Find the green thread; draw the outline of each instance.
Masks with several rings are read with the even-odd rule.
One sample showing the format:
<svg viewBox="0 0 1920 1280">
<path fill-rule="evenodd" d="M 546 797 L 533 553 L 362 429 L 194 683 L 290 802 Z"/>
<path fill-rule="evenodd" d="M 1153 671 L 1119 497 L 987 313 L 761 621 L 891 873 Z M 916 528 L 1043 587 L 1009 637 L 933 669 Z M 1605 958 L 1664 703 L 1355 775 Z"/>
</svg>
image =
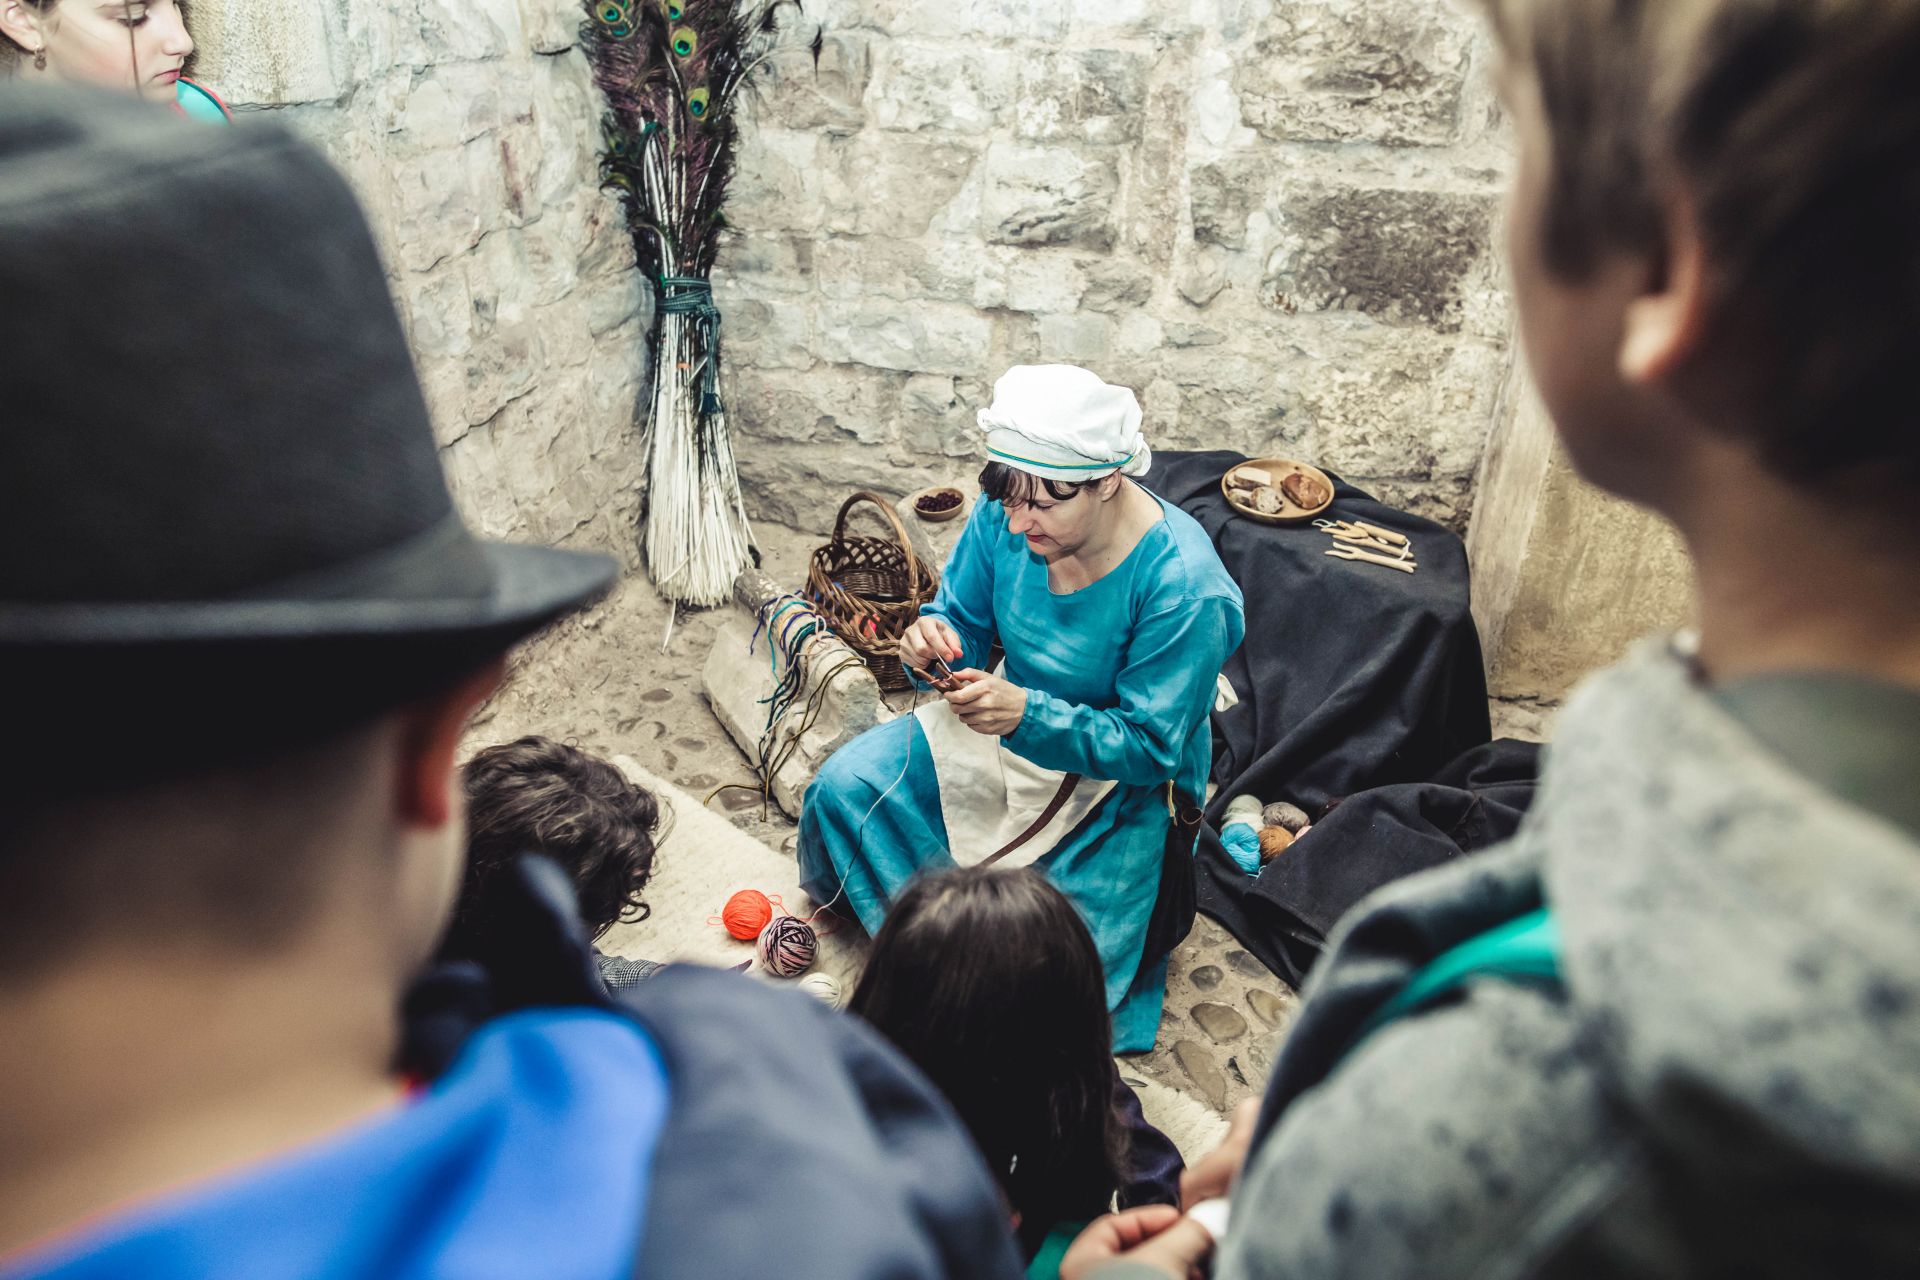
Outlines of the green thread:
<svg viewBox="0 0 1920 1280">
<path fill-rule="evenodd" d="M 1135 455 L 1131 454 L 1124 458 L 1114 462 L 1079 464 L 1067 464 L 1028 459 L 989 447 L 988 451 L 991 456 L 1002 458 L 1012 462 L 1058 470 L 1109 470 L 1123 467 L 1132 461 Z"/>
</svg>

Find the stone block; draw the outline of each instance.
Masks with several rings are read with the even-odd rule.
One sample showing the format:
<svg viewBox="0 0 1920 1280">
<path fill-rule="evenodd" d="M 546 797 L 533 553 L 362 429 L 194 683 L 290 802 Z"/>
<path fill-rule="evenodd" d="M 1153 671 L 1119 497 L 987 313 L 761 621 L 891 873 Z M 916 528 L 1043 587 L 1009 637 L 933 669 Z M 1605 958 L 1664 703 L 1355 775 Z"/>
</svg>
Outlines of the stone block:
<svg viewBox="0 0 1920 1280">
<path fill-rule="evenodd" d="M 484 232 L 505 224 L 506 181 L 501 148 L 495 139 L 484 136 L 462 145 L 427 153 L 395 171 L 390 192 L 389 216 L 403 267 L 426 271 L 445 259 L 473 249 Z"/>
<path fill-rule="evenodd" d="M 848 301 L 822 304 L 818 318 L 816 353 L 827 361 L 914 373 L 983 374 L 991 342 L 991 325 L 979 312 L 957 306 L 932 304 L 906 309 L 880 303 Z"/>
<path fill-rule="evenodd" d="M 1197 166 L 1189 173 L 1189 199 L 1194 241 L 1238 250 L 1247 246 L 1248 220 L 1255 211 L 1267 206 L 1275 171 L 1272 161 L 1253 155 L 1242 155 Z"/>
<path fill-rule="evenodd" d="M 529 185 L 532 200 L 540 207 L 555 207 L 598 185 L 599 130 L 591 126 L 600 109 L 582 54 L 536 59 L 531 69 L 532 97 L 530 108 L 537 145 Z"/>
<path fill-rule="evenodd" d="M 385 143 L 389 156 L 408 159 L 456 143 L 468 143 L 502 127 L 509 113 L 497 68 L 482 64 L 462 64 L 434 68 L 381 96 L 388 122 Z"/>
<path fill-rule="evenodd" d="M 851 492 L 864 489 L 892 498 L 928 484 L 950 480 L 951 460 L 918 456 L 896 460 L 878 448 L 823 449 L 817 444 L 765 439 L 755 435 L 753 445 L 740 449 L 739 468 L 752 516 L 798 529 L 817 530 L 823 538 L 840 506 Z"/>
<path fill-rule="evenodd" d="M 502 464 L 493 444 L 491 427 L 481 426 L 467 431 L 446 445 L 441 453 L 450 488 L 463 514 L 478 534 L 492 538 L 509 537 L 519 526 L 520 520 L 517 505 L 507 486 Z"/>
<path fill-rule="evenodd" d="M 959 303 L 978 308 L 1004 305 L 1007 287 L 1005 265 L 1000 256 L 974 240 L 940 238 L 903 241 L 877 237 L 824 239 L 812 247 L 813 276 L 823 297 L 844 300 L 884 298 L 900 301 L 932 300 Z"/>
<path fill-rule="evenodd" d="M 1156 353 L 1163 344 L 1165 335 L 1161 322 L 1146 312 L 1137 311 L 1121 316 L 1116 330 L 1115 351 L 1120 356 L 1135 358 Z"/>
<path fill-rule="evenodd" d="M 883 129 L 911 132 L 930 130 L 982 135 L 996 126 L 1002 113 L 1015 98 L 1019 67 L 1004 49 L 973 44 L 927 43 L 904 39 L 888 42 L 871 109 L 874 123 Z"/>
<path fill-rule="evenodd" d="M 1069 6 L 1061 0 L 900 0 L 884 18 L 890 34 L 928 39 L 963 39 L 979 37 L 1058 42 L 1066 35 L 1071 14 Z"/>
<path fill-rule="evenodd" d="M 976 424 L 977 404 L 966 401 L 952 378 L 932 375 L 915 375 L 907 380 L 901 391 L 898 421 L 900 440 L 910 451 L 927 457 L 973 458 L 979 450 L 979 434 Z"/>
<path fill-rule="evenodd" d="M 820 134 L 768 125 L 743 133 L 738 153 L 736 171 L 728 195 L 728 219 L 733 225 L 756 232 L 817 232 L 825 222 L 826 200 L 822 151 L 826 139 Z"/>
<path fill-rule="evenodd" d="M 763 704 L 785 672 L 784 653 L 776 648 L 770 671 L 764 634 L 754 643 L 755 622 L 737 610 L 720 628 L 702 672 L 702 688 L 717 719 L 752 762 L 758 760 L 763 739 L 769 740 L 769 756 L 778 757 L 790 742 L 794 746 L 773 778 L 773 798 L 790 817 L 798 818 L 804 793 L 829 755 L 863 731 L 894 718 L 871 674 L 861 665 L 841 665 L 854 652 L 828 633 L 809 641 L 803 659 L 806 680 L 796 704 L 772 728 L 769 739 L 768 706 Z M 817 695 L 820 703 L 812 726 L 800 733 L 808 702 Z M 836 666 L 840 673 L 826 678 Z"/>
<path fill-rule="evenodd" d="M 991 242 L 1016 245 L 1077 244 L 1106 251 L 1114 241 L 1114 209 L 1119 187 L 1117 166 L 1112 154 L 1081 148 L 996 143 L 988 149 L 983 217 Z"/>
<path fill-rule="evenodd" d="M 1414 334 L 1388 344 L 1352 342 L 1341 345 L 1331 359 L 1315 362 L 1303 375 L 1298 389 L 1313 420 L 1319 456 L 1344 475 L 1372 479 L 1453 480 L 1471 476 L 1477 465 L 1505 373 L 1505 356 L 1475 344 L 1451 341 L 1431 335 Z"/>
<path fill-rule="evenodd" d="M 1495 202 L 1485 195 L 1377 188 L 1335 189 L 1308 187 L 1286 193 L 1275 215 L 1277 242 L 1267 254 L 1261 297 L 1266 306 L 1288 313 L 1345 310 L 1361 312 L 1378 321 L 1424 325 L 1445 333 L 1461 328 L 1464 293 L 1471 275 L 1488 263 Z"/>
<path fill-rule="evenodd" d="M 403 283 L 406 299 L 405 309 L 412 348 L 416 355 L 428 359 L 465 356 L 471 349 L 473 336 L 473 308 L 463 265 L 454 262 L 427 274 L 407 277 Z"/>
<path fill-rule="evenodd" d="M 814 289 L 816 241 L 809 238 L 778 233 L 768 234 L 744 230 L 737 224 L 723 235 L 714 275 L 721 278 L 732 278 L 751 285 L 758 292 L 810 292 Z"/>
<path fill-rule="evenodd" d="M 477 61 L 501 58 L 524 46 L 517 0 L 398 0 L 393 26 L 395 62 L 418 69 L 450 62 Z"/>
<path fill-rule="evenodd" d="M 830 145 L 828 230 L 909 240 L 926 235 L 936 216 L 958 197 L 979 158 L 972 145 L 951 139 L 875 132 Z"/>
<path fill-rule="evenodd" d="M 1216 254 L 1210 250 L 1202 249 L 1190 255 L 1182 265 L 1176 279 L 1177 290 L 1184 299 L 1196 307 L 1206 307 L 1227 285 L 1227 278 Z"/>
<path fill-rule="evenodd" d="M 574 242 L 579 248 L 578 273 L 582 278 L 600 278 L 634 273 L 636 256 L 623 205 L 613 195 L 596 190 L 582 192 L 578 203 L 566 216 L 578 220 L 578 229 L 573 232 Z"/>
<path fill-rule="evenodd" d="M 1106 361 L 1111 352 L 1114 326 L 1107 317 L 1087 312 L 1069 315 L 1043 316 L 1038 318 L 1039 352 L 1041 361 L 1093 365 Z"/>
<path fill-rule="evenodd" d="M 781 126 L 844 136 L 859 132 L 867 122 L 862 102 L 871 77 L 870 37 L 863 32 L 822 32 L 818 56 L 802 44 L 789 44 L 773 53 L 757 74 L 761 77 L 744 103 L 744 123 L 751 130 L 762 121 L 778 122 Z"/>
<path fill-rule="evenodd" d="M 1362 142 L 1393 146 L 1442 146 L 1456 139 L 1464 81 L 1468 74 L 1474 27 L 1469 15 L 1443 4 L 1407 4 L 1399 0 L 1298 0 L 1274 9 L 1248 54 L 1237 61 L 1234 78 L 1243 116 L 1261 135 L 1277 141 Z"/>
<path fill-rule="evenodd" d="M 571 49 L 577 43 L 583 19 L 582 6 L 575 0 L 518 0 L 521 26 L 531 51 L 537 54 L 552 55 Z"/>
<path fill-rule="evenodd" d="M 553 210 L 512 234 L 518 237 L 521 263 L 527 274 L 527 295 L 530 305 L 541 306 L 550 305 L 572 294 L 580 281 L 579 238 L 586 230 L 586 218 L 576 216 L 576 210 Z M 625 297 L 628 289 L 601 290 L 597 287 L 612 280 L 610 275 L 592 282 L 597 290 Z M 604 331 L 612 323 L 600 323 L 594 332 Z M 637 275 L 630 271 L 623 274 L 634 276 L 637 284 Z M 626 299 L 629 311 L 631 315 L 631 299 Z"/>
<path fill-rule="evenodd" d="M 809 371 L 775 370 L 737 364 L 726 374 L 729 418 L 743 434 L 757 439 L 802 442 L 815 446 L 815 453 L 826 454 L 892 440 L 900 411 L 900 376 L 855 366 L 815 366 Z"/>
<path fill-rule="evenodd" d="M 347 33 L 330 21 L 330 5 L 285 6 L 258 0 L 203 0 L 193 6 L 192 25 L 196 46 L 196 76 L 217 87 L 225 100 L 235 107 L 274 106 L 333 101 L 347 91 L 351 69 L 342 47 Z"/>
<path fill-rule="evenodd" d="M 758 368 L 806 370 L 817 362 L 811 350 L 812 322 L 811 308 L 803 302 L 775 298 L 759 299 L 736 289 L 718 289 L 715 297 L 723 318 L 722 338 L 725 367 L 750 366 Z"/>
<path fill-rule="evenodd" d="M 1081 303 L 1087 309 L 1106 312 L 1126 311 L 1148 304 L 1153 294 L 1154 276 L 1131 258 L 1117 256 L 1093 264 L 1088 270 L 1088 285 Z"/>
<path fill-rule="evenodd" d="M 1095 143 L 1126 143 L 1139 138 L 1146 106 L 1149 60 L 1146 54 L 1131 51 L 1095 48 L 1076 50 L 1048 49 L 1030 53 L 1022 62 L 1018 95 L 1014 113 L 1015 133 L 1022 138 L 1040 141 L 1071 140 Z"/>
<path fill-rule="evenodd" d="M 1044 312 L 1067 313 L 1079 307 L 1090 286 L 1084 260 L 1056 251 L 1034 249 L 1015 251 L 1008 260 L 1005 305 L 1015 310 L 1037 313 Z"/>
</svg>

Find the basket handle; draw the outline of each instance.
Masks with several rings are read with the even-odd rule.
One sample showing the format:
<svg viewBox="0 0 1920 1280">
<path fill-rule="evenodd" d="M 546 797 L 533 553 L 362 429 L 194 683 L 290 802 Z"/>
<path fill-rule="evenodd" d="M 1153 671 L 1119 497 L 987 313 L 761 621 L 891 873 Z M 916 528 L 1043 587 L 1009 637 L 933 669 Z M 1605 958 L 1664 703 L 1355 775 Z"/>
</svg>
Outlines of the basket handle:
<svg viewBox="0 0 1920 1280">
<path fill-rule="evenodd" d="M 857 491 L 848 498 L 840 509 L 835 523 L 833 541 L 844 541 L 846 534 L 846 522 L 853 507 L 864 500 L 876 505 L 882 512 L 904 554 L 909 590 L 913 589 L 919 581 L 920 567 L 909 536 L 893 507 L 886 499 L 869 491 Z"/>
</svg>

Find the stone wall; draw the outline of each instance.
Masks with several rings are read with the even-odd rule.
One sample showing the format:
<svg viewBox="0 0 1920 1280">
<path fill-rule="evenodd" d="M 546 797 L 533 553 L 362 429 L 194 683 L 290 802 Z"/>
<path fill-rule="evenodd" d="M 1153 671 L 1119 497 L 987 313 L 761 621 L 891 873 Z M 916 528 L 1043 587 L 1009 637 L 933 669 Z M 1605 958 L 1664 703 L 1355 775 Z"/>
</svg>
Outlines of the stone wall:
<svg viewBox="0 0 1920 1280">
<path fill-rule="evenodd" d="M 633 566 L 642 470 L 636 415 L 651 311 L 617 205 L 597 190 L 594 155 L 600 111 L 576 37 L 581 11 L 572 0 L 357 0 L 293 7 L 256 0 L 197 0 L 191 19 L 200 50 L 196 72 L 242 113 L 268 109 L 319 142 L 353 182 L 374 224 L 421 372 L 450 479 L 469 520 L 484 534 L 608 550 Z"/>
<path fill-rule="evenodd" d="M 1475 472 L 1510 364 L 1509 309 L 1492 246 L 1508 143 L 1497 125 L 1475 21 L 1446 0 L 1201 0 L 1175 7 L 1138 0 L 812 0 L 807 11 L 826 31 L 818 65 L 802 50 L 781 57 L 749 128 L 729 215 L 735 233 L 719 268 L 731 402 L 751 505 L 786 524 L 819 528 L 854 483 L 896 493 L 978 467 L 973 415 L 1008 364 L 1072 360 L 1140 390 L 1156 445 L 1283 453 L 1317 460 L 1391 499 L 1464 528 Z"/>
</svg>

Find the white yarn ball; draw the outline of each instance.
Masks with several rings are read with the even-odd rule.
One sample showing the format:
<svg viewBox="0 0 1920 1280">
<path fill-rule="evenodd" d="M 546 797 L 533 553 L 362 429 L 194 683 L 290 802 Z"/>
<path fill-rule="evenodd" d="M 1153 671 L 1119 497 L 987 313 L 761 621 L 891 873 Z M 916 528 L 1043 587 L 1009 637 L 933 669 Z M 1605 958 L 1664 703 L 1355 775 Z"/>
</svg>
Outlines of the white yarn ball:
<svg viewBox="0 0 1920 1280">
<path fill-rule="evenodd" d="M 1260 818 L 1263 805 L 1257 796 L 1246 794 L 1232 798 L 1225 811 L 1226 822 L 1244 820 L 1257 828 L 1260 824 Z"/>
<path fill-rule="evenodd" d="M 798 988 L 833 1008 L 841 1008 L 843 1001 L 841 987 L 833 977 L 824 973 L 814 973 L 801 978 L 796 984 Z"/>
</svg>

